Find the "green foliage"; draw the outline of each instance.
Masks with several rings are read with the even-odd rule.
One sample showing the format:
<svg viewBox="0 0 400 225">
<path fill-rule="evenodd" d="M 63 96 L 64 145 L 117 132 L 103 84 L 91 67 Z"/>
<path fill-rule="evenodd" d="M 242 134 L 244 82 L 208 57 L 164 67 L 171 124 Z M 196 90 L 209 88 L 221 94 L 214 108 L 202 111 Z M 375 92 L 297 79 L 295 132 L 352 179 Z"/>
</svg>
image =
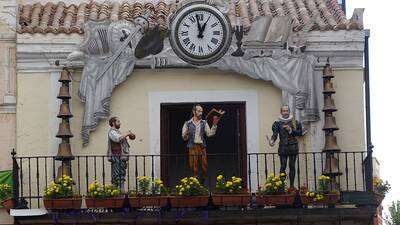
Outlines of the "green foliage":
<svg viewBox="0 0 400 225">
<path fill-rule="evenodd" d="M 176 185 L 176 194 L 180 196 L 201 196 L 208 195 L 209 193 L 207 189 L 203 186 L 200 183 L 197 178 L 193 177 L 186 178 L 186 177 L 182 179 L 181 178 L 180 184 Z"/>
<path fill-rule="evenodd" d="M 271 173 L 267 178 L 267 179 L 264 186 L 260 187 L 258 191 L 258 194 L 263 195 L 278 195 L 283 194 L 285 193 L 286 179 L 286 174 L 284 173 L 282 173 L 278 176 L 274 175 L 276 174 Z"/>
<path fill-rule="evenodd" d="M 63 175 L 63 176 L 54 181 L 52 181 L 49 187 L 45 189 L 45 197 L 48 198 L 58 199 L 67 198 L 71 198 L 74 196 L 72 187 L 74 183 L 73 179 L 69 176 Z"/>
<path fill-rule="evenodd" d="M 89 189 L 88 196 L 92 198 L 100 198 L 98 199 L 104 198 L 108 198 L 117 197 L 121 195 L 121 191 L 116 187 L 112 185 L 104 185 L 104 186 L 97 181 L 95 181 L 89 185 Z"/>
<path fill-rule="evenodd" d="M 392 204 L 389 208 L 390 217 L 386 220 L 387 224 L 392 225 L 400 225 L 400 201 L 395 201 L 397 202 L 392 202 Z"/>
<path fill-rule="evenodd" d="M 217 178 L 217 180 L 215 188 L 216 193 L 223 194 L 235 194 L 244 193 L 244 191 L 242 187 L 242 179 L 234 176 L 229 180 L 224 177 L 223 175 L 219 175 Z"/>
<path fill-rule="evenodd" d="M 378 178 L 374 178 L 373 183 L 374 192 L 375 192 L 379 194 L 385 195 L 390 191 L 391 187 L 387 180 L 384 183 L 384 181 Z"/>
<path fill-rule="evenodd" d="M 13 193 L 12 188 L 9 184 L 0 184 L 0 201 L 12 198 Z"/>
<path fill-rule="evenodd" d="M 158 178 L 153 181 L 149 177 L 145 176 L 141 176 L 137 178 L 138 184 L 138 190 L 136 191 L 131 191 L 128 195 L 132 197 L 137 196 L 154 196 L 167 195 L 169 191 L 168 190 L 164 185 L 162 181 Z"/>
</svg>

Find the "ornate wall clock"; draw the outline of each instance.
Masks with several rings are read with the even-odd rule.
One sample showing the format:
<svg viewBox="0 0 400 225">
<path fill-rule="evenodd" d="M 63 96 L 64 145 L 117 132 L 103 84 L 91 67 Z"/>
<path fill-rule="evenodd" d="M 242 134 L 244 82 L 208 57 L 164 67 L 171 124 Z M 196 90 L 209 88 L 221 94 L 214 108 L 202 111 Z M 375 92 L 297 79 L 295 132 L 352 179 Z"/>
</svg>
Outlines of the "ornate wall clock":
<svg viewBox="0 0 400 225">
<path fill-rule="evenodd" d="M 183 60 L 190 64 L 197 65 L 205 65 L 210 64 L 218 60 L 225 55 L 231 43 L 232 36 L 232 32 L 230 23 L 226 16 L 215 7 L 208 4 L 202 1 L 197 1 L 188 4 L 179 9 L 172 20 L 170 28 L 170 43 L 175 53 Z"/>
</svg>

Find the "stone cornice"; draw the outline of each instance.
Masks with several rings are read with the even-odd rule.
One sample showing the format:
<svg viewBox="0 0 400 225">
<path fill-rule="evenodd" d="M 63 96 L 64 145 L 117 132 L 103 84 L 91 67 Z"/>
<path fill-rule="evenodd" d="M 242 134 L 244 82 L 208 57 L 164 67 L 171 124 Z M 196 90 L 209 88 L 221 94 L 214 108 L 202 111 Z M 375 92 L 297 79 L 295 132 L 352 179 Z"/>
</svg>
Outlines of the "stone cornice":
<svg viewBox="0 0 400 225">
<path fill-rule="evenodd" d="M 11 43 L 15 43 L 17 39 L 16 34 L 8 33 L 0 33 L 0 43 L 3 42 Z"/>
<path fill-rule="evenodd" d="M 60 34 L 57 35 L 51 34 L 44 35 L 40 34 L 29 35 L 31 34 L 17 34 L 17 68 L 18 72 L 33 72 L 58 71 L 62 67 L 54 65 L 56 61 L 66 62 L 67 56 L 72 52 L 78 49 L 78 45 L 82 42 L 83 36 L 78 34 L 70 34 L 72 35 Z M 336 68 L 363 68 L 364 38 L 364 31 L 355 30 L 353 31 L 314 31 L 307 34 L 307 46 L 306 53 L 311 54 L 319 58 L 321 63 L 317 63 L 317 67 L 322 67 L 329 56 L 332 65 Z M 176 59 L 169 59 L 169 63 L 167 67 L 193 67 L 184 63 L 176 57 Z M 151 67 L 153 59 L 137 60 L 137 66 Z M 83 62 L 79 61 L 74 63 L 71 67 L 80 68 L 83 66 Z"/>
<path fill-rule="evenodd" d="M 15 114 L 16 112 L 16 104 L 0 104 L 0 114 Z"/>
</svg>

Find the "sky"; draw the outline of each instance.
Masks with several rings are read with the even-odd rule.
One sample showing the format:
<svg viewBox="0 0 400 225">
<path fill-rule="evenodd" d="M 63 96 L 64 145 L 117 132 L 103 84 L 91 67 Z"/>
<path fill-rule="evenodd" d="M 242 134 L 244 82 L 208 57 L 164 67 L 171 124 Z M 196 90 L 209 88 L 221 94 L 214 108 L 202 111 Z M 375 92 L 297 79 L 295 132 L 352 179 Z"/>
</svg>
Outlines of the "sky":
<svg viewBox="0 0 400 225">
<path fill-rule="evenodd" d="M 351 17 L 354 8 L 365 8 L 364 17 L 364 29 L 370 29 L 371 34 L 370 41 L 370 79 L 371 101 L 371 112 L 372 142 L 374 146 L 374 155 L 380 163 L 380 175 L 384 180 L 388 180 L 392 187 L 392 189 L 385 199 L 383 205 L 386 206 L 393 201 L 400 200 L 400 136 L 397 136 L 400 132 L 397 132 L 400 127 L 400 106 L 399 102 L 400 92 L 400 65 L 399 60 L 400 47 L 399 43 L 400 37 L 400 33 L 398 25 L 400 10 L 400 1 L 396 0 L 347 0 L 347 17 Z"/>
</svg>

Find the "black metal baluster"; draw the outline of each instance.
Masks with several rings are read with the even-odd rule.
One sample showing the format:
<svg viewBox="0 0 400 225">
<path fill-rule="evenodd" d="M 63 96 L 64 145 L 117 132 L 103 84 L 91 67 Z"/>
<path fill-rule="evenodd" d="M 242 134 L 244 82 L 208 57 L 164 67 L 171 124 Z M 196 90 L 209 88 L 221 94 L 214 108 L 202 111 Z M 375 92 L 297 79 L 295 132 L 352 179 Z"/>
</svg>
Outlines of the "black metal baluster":
<svg viewBox="0 0 400 225">
<path fill-rule="evenodd" d="M 53 166 L 53 181 L 57 180 L 56 179 L 55 165 L 55 161 L 53 157 L 51 157 Z"/>
<path fill-rule="evenodd" d="M 130 157 L 128 154 L 127 167 L 127 190 L 129 193 L 130 189 Z"/>
<path fill-rule="evenodd" d="M 36 176 L 37 188 L 36 186 L 37 190 L 37 207 L 40 208 L 40 204 L 39 200 L 40 198 L 39 183 L 40 185 L 39 176 L 39 159 L 40 158 L 36 157 Z"/>
<path fill-rule="evenodd" d="M 265 169 L 265 179 L 267 179 L 268 175 L 268 170 L 267 157 L 267 153 L 264 153 L 264 157 Z"/>
<path fill-rule="evenodd" d="M 307 188 L 309 184 L 308 175 L 308 158 L 309 154 L 305 153 L 307 154 L 303 154 L 305 155 L 305 170 L 306 176 L 305 174 L 306 180 L 306 184 Z"/>
<path fill-rule="evenodd" d="M 23 169 L 22 158 L 20 158 L 20 183 L 19 181 L 20 187 L 21 188 L 20 191 L 21 191 L 20 194 L 20 199 L 23 198 L 24 194 L 23 189 L 24 184 L 23 181 Z"/>
<path fill-rule="evenodd" d="M 320 156 L 321 160 L 321 174 L 323 174 L 324 170 L 324 157 L 325 155 L 325 159 L 327 155 L 325 154 L 324 156 L 324 153 L 320 153 L 321 158 Z"/>
<path fill-rule="evenodd" d="M 20 186 L 22 186 L 22 180 L 20 183 L 19 176 L 19 171 L 18 173 L 19 168 L 16 156 L 16 152 L 14 148 L 11 153 L 12 157 L 12 175 L 13 183 L 12 181 L 13 187 L 13 197 L 16 204 L 17 209 L 20 205 Z M 22 168 L 22 163 L 21 166 Z"/>
<path fill-rule="evenodd" d="M 273 159 L 273 173 L 276 174 L 276 170 L 275 157 L 276 154 L 274 153 L 272 153 Z"/>
<path fill-rule="evenodd" d="M 31 182 L 31 160 L 29 159 L 32 159 L 28 157 L 28 183 L 29 181 L 28 185 L 29 199 L 29 208 L 32 208 L 32 197 Z"/>
<path fill-rule="evenodd" d="M 78 184 L 77 182 L 78 188 L 78 195 L 81 195 L 81 186 L 80 171 L 80 156 L 77 156 L 77 160 L 78 174 L 77 173 L 78 180 Z"/>
<path fill-rule="evenodd" d="M 314 181 L 314 190 L 317 190 L 317 186 L 316 171 L 316 154 L 315 152 L 311 153 L 313 154 L 313 173 L 314 177 L 313 175 L 314 179 L 313 179 Z"/>
<path fill-rule="evenodd" d="M 143 176 L 146 176 L 146 158 L 147 157 L 143 156 Z"/>
<path fill-rule="evenodd" d="M 341 190 L 341 177 L 340 175 L 343 174 L 339 171 L 341 171 L 340 164 L 340 157 L 341 155 L 338 151 L 337 155 L 338 163 L 338 172 L 340 173 L 339 176 L 336 178 L 338 178 L 338 189 Z"/>
<path fill-rule="evenodd" d="M 300 179 L 300 155 L 302 154 L 298 154 L 298 155 L 294 157 L 298 157 L 297 162 L 297 177 L 298 189 L 300 189 L 300 182 L 301 184 Z"/>
<path fill-rule="evenodd" d="M 361 191 L 365 191 L 366 190 L 365 179 L 365 169 L 363 161 L 364 161 L 364 152 L 359 153 L 361 154 L 361 159 L 359 160 L 361 160 L 362 176 L 362 184 L 363 190 Z"/>
<path fill-rule="evenodd" d="M 104 187 L 105 184 L 105 156 L 102 156 L 102 181 Z"/>
<path fill-rule="evenodd" d="M 97 182 L 97 166 L 96 163 L 97 165 L 97 160 L 96 156 L 92 157 L 94 158 L 94 178 Z"/>
<path fill-rule="evenodd" d="M 138 180 L 137 182 L 138 174 L 138 162 L 136 154 L 135 157 L 135 188 L 137 192 L 138 190 Z"/>
<path fill-rule="evenodd" d="M 256 153 L 256 168 L 257 182 L 257 187 L 261 186 L 260 185 L 259 180 L 259 155 L 260 154 Z"/>
<path fill-rule="evenodd" d="M 85 170 L 86 182 L 85 180 L 86 184 L 86 193 L 90 192 L 89 191 L 89 185 L 88 181 L 89 183 L 89 179 L 88 164 L 88 156 L 85 156 L 85 165 L 86 163 L 85 168 L 86 172 Z"/>
<path fill-rule="evenodd" d="M 151 173 L 152 185 L 153 195 L 154 193 L 154 155 L 151 155 Z"/>
<path fill-rule="evenodd" d="M 355 152 L 353 152 L 353 162 L 354 176 L 354 190 L 357 190 L 357 176 L 356 172 L 356 170 L 357 172 L 356 167 Z"/>
<path fill-rule="evenodd" d="M 349 178 L 348 163 L 348 154 L 349 153 L 345 152 L 345 165 L 346 169 L 345 167 L 346 179 L 346 188 L 348 192 L 349 189 L 349 180 L 348 176 Z"/>
<path fill-rule="evenodd" d="M 45 171 L 45 188 L 47 189 L 48 188 L 48 184 L 47 179 L 48 179 L 47 172 L 47 157 L 44 157 L 45 162 L 44 165 L 45 169 L 44 167 Z"/>
<path fill-rule="evenodd" d="M 249 189 L 250 193 L 252 189 L 251 188 L 251 161 L 250 163 L 251 159 L 251 154 L 248 154 L 248 177 Z"/>
</svg>

